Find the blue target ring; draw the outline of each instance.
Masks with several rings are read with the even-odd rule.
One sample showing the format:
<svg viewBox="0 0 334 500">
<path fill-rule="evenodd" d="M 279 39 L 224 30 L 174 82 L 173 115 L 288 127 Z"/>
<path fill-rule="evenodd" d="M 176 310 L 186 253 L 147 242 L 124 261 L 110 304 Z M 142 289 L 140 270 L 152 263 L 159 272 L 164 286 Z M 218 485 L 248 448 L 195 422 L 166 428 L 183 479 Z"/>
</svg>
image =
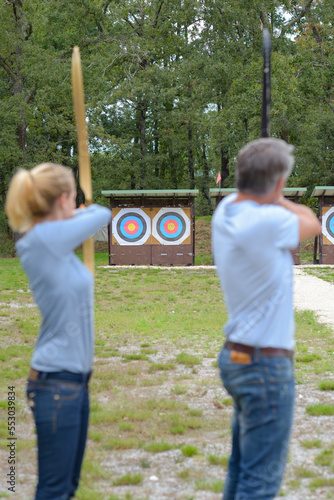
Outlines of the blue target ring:
<svg viewBox="0 0 334 500">
<path fill-rule="evenodd" d="M 130 242 L 135 242 L 141 239 L 145 234 L 147 229 L 147 225 L 145 220 L 142 216 L 135 213 L 128 213 L 119 218 L 117 225 L 117 233 L 121 236 L 123 240 Z"/>
<path fill-rule="evenodd" d="M 161 238 L 167 241 L 176 241 L 181 238 L 184 234 L 186 230 L 186 224 L 184 218 L 174 212 L 168 212 L 163 215 L 158 219 L 157 224 L 157 232 Z"/>
<path fill-rule="evenodd" d="M 330 236 L 334 237 L 334 213 L 333 213 L 327 218 L 326 223 L 326 228 Z"/>
</svg>

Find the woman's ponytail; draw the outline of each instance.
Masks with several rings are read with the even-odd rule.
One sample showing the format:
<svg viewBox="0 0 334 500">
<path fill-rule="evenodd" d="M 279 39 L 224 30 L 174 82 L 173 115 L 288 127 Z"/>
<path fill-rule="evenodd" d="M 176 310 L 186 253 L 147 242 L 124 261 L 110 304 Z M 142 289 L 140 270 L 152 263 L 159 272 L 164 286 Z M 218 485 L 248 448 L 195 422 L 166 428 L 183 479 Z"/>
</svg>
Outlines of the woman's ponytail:
<svg viewBox="0 0 334 500">
<path fill-rule="evenodd" d="M 7 195 L 5 209 L 11 227 L 14 231 L 21 232 L 25 232 L 31 228 L 34 223 L 34 217 L 42 217 L 48 215 L 51 211 L 57 198 L 64 192 L 69 193 L 74 187 L 74 181 L 72 173 L 69 169 L 61 165 L 50 163 L 44 163 L 35 167 L 30 171 L 20 169 L 14 176 L 11 181 Z"/>
</svg>

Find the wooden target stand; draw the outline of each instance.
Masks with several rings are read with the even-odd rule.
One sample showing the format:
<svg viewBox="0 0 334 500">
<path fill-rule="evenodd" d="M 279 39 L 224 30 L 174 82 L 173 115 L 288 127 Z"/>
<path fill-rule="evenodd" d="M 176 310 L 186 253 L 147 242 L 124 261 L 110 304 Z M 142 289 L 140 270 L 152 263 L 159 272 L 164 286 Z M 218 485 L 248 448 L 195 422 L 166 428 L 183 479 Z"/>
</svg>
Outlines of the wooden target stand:
<svg viewBox="0 0 334 500">
<path fill-rule="evenodd" d="M 334 186 L 316 186 L 312 192 L 311 197 L 317 197 L 319 201 L 318 208 L 318 217 L 322 225 L 322 233 L 314 239 L 314 253 L 313 262 L 315 263 L 332 265 L 334 262 Z"/>
<path fill-rule="evenodd" d="M 306 194 L 307 188 L 299 187 L 292 188 L 284 188 L 283 193 L 285 197 L 297 203 L 298 203 L 300 198 Z M 222 188 L 218 189 L 210 189 L 210 197 L 215 198 L 216 200 L 216 207 L 222 199 L 230 194 L 237 192 L 237 188 Z M 296 249 L 291 251 L 293 259 L 295 265 L 300 265 L 300 251 L 299 246 Z"/>
<path fill-rule="evenodd" d="M 195 242 L 194 233 L 195 229 L 194 200 L 198 195 L 199 190 L 119 190 L 117 191 L 102 191 L 102 195 L 109 198 L 112 212 L 112 219 L 108 229 L 109 265 L 194 265 L 194 257 Z"/>
</svg>

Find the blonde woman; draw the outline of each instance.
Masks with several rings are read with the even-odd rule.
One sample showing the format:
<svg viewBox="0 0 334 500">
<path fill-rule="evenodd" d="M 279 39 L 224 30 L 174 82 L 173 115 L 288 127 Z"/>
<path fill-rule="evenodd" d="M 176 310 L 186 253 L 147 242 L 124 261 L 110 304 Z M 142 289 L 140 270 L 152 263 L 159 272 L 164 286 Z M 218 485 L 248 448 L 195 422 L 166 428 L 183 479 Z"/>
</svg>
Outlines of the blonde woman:
<svg viewBox="0 0 334 500">
<path fill-rule="evenodd" d="M 35 500 L 67 500 L 74 496 L 78 485 L 88 429 L 89 406 L 88 382 L 90 377 L 93 354 L 93 280 L 91 274 L 73 252 L 75 248 L 110 221 L 111 213 L 107 208 L 95 205 L 77 211 L 75 207 L 76 193 L 74 179 L 70 170 L 63 166 L 50 163 L 43 163 L 30 170 L 19 170 L 11 181 L 6 202 L 6 211 L 12 230 L 26 233 L 16 244 L 17 253 L 28 278 L 30 287 L 41 314 L 42 322 L 32 358 L 27 388 L 28 401 L 35 419 L 38 447 L 38 481 Z"/>
</svg>

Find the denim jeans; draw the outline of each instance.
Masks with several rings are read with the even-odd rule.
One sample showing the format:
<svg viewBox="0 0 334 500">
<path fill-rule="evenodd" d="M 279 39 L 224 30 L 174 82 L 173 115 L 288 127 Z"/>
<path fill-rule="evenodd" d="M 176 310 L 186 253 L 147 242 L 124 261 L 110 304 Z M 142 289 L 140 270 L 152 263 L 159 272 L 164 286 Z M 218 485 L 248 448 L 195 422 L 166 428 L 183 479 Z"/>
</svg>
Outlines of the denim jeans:
<svg viewBox="0 0 334 500">
<path fill-rule="evenodd" d="M 87 436 L 89 415 L 88 375 L 73 374 L 66 372 L 59 372 L 52 379 L 49 373 L 48 378 L 35 381 L 28 380 L 27 391 L 28 402 L 34 417 L 37 434 L 38 456 L 38 481 L 35 500 L 68 500 L 74 495 L 78 485 Z"/>
<path fill-rule="evenodd" d="M 278 494 L 286 463 L 290 433 L 292 428 L 294 404 L 294 384 L 293 361 L 284 357 L 266 357 L 255 354 L 251 359 L 250 364 L 240 364 L 231 361 L 231 350 L 223 348 L 219 357 L 219 365 L 221 376 L 224 386 L 233 399 L 234 403 L 234 411 L 232 419 L 232 451 L 228 466 L 228 470 L 223 493 L 223 500 L 271 500 Z"/>
</svg>

